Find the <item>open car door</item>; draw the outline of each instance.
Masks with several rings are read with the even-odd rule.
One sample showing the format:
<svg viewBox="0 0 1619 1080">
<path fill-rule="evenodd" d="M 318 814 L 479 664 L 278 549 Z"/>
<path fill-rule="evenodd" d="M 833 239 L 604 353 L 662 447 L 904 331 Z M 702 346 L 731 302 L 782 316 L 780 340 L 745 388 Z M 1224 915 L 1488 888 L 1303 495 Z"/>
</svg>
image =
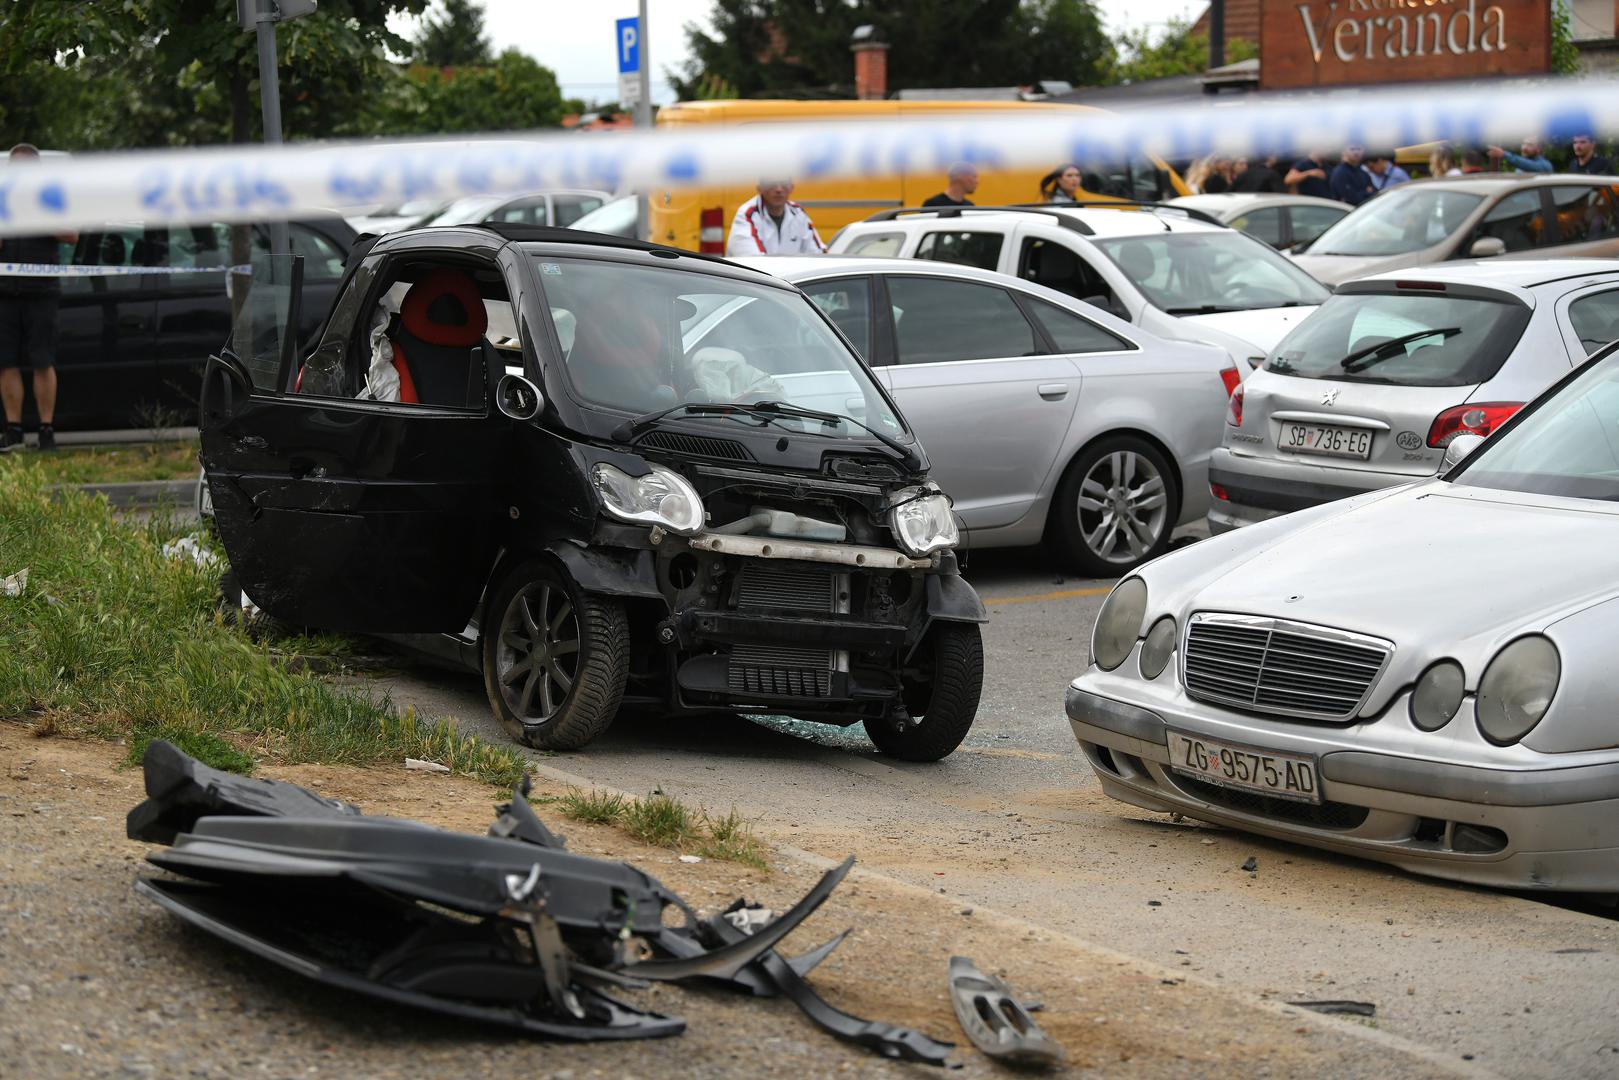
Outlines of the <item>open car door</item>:
<svg viewBox="0 0 1619 1080">
<path fill-rule="evenodd" d="M 360 313 L 374 310 L 378 259 L 365 260 L 350 271 L 317 348 L 308 357 L 296 339 L 301 260 L 288 254 L 257 258 L 250 280 L 233 279 L 234 328 L 231 342 L 206 367 L 201 400 L 202 459 L 219 534 L 245 595 L 267 612 L 292 624 L 355 632 L 453 632 L 465 628 L 492 565 L 506 503 L 499 499 L 500 458 L 511 424 L 489 404 L 490 395 L 452 407 L 356 399 L 371 357 Z M 491 363 L 487 346 L 471 347 L 475 366 Z M 319 361 L 326 378 L 303 378 L 306 357 L 312 370 Z"/>
</svg>

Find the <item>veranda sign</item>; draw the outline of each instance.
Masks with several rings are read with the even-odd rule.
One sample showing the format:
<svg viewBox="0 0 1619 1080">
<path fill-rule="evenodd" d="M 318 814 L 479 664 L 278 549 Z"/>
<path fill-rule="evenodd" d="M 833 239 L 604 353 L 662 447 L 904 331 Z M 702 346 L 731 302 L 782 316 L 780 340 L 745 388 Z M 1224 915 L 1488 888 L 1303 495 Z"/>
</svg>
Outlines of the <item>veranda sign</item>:
<svg viewBox="0 0 1619 1080">
<path fill-rule="evenodd" d="M 1276 88 L 1540 73 L 1550 69 L 1550 0 L 1262 0 L 1260 56 L 1262 86 Z"/>
</svg>

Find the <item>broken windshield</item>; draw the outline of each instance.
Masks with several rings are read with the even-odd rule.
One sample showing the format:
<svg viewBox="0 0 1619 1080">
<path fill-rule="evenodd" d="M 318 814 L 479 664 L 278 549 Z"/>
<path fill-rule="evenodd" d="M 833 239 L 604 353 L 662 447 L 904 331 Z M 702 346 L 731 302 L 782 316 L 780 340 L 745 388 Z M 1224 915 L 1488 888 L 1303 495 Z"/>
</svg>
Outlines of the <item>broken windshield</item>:
<svg viewBox="0 0 1619 1080">
<path fill-rule="evenodd" d="M 686 403 L 748 404 L 769 401 L 850 417 L 860 424 L 840 424 L 834 434 L 859 436 L 861 423 L 890 436 L 904 433 L 904 427 L 863 366 L 802 294 L 716 275 L 536 255 L 536 264 L 563 355 L 565 373 L 576 395 L 585 402 L 642 416 Z M 788 418 L 782 422 L 824 430 L 821 420 Z"/>
</svg>

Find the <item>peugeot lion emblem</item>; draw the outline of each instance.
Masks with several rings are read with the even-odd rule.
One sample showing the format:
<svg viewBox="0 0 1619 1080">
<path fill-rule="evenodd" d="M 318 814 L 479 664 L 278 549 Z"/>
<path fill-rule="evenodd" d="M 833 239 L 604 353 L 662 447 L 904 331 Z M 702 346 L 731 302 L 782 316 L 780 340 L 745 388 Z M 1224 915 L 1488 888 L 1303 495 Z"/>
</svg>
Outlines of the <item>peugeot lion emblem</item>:
<svg viewBox="0 0 1619 1080">
<path fill-rule="evenodd" d="M 1334 388 L 1325 391 L 1322 396 L 1322 405 L 1329 406 L 1333 405 L 1339 392 L 1338 388 Z"/>
</svg>

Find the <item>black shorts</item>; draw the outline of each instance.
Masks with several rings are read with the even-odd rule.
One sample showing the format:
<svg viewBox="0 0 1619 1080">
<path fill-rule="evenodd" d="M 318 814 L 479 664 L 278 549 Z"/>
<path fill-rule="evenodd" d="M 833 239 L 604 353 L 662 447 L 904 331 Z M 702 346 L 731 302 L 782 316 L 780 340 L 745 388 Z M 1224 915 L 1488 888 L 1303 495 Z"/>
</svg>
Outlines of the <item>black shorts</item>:
<svg viewBox="0 0 1619 1080">
<path fill-rule="evenodd" d="M 58 340 L 58 295 L 0 296 L 0 369 L 16 368 L 48 369 L 54 366 Z"/>
</svg>

